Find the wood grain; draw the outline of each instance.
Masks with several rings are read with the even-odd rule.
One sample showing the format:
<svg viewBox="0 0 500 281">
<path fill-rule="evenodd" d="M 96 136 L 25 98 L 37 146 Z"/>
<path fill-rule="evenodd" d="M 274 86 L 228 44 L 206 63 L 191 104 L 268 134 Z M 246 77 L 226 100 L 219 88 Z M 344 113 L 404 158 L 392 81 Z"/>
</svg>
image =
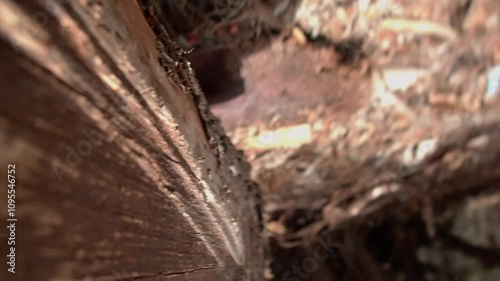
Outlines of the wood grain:
<svg viewBox="0 0 500 281">
<path fill-rule="evenodd" d="M 18 181 L 16 194 L 18 214 L 16 275 L 1 271 L 9 280 L 258 280 L 263 271 L 264 253 L 254 185 L 249 179 L 248 166 L 228 140 L 217 121 L 206 112 L 200 113 L 205 101 L 195 97 L 192 91 L 199 91 L 194 78 L 187 82 L 192 86 L 187 90 L 169 77 L 158 61 L 157 40 L 141 13 L 139 5 L 132 1 L 2 1 L 0 25 L 0 84 L 3 90 L 0 103 L 0 163 L 3 168 L 9 163 L 16 163 Z M 0 188 L 2 198 L 6 198 L 6 186 Z"/>
</svg>

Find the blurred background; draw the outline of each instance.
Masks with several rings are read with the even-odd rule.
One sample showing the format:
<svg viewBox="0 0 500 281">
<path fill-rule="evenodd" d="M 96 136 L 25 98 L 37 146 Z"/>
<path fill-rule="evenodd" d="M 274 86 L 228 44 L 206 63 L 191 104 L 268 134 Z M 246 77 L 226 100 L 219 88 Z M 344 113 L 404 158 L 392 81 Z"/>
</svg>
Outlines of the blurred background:
<svg viewBox="0 0 500 281">
<path fill-rule="evenodd" d="M 196 0 L 172 1 L 142 1 L 183 49 L 192 51 L 188 57 L 214 114 L 219 117 L 232 140 L 245 154 L 253 166 L 252 175 L 263 192 L 267 232 L 271 247 L 271 268 L 265 275 L 272 280 L 329 280 L 500 281 L 500 189 L 499 150 L 500 2 L 496 0 L 447 0 L 443 1 L 371 0 Z"/>
</svg>

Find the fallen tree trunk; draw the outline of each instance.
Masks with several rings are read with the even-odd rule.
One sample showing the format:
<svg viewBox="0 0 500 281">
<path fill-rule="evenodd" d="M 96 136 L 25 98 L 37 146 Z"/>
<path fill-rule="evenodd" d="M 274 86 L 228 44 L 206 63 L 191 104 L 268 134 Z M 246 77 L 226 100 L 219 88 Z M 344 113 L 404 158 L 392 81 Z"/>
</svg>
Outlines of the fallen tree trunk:
<svg viewBox="0 0 500 281">
<path fill-rule="evenodd" d="M 10 251 L 15 250 L 14 273 L 1 271 L 4 280 L 261 280 L 264 266 L 264 247 L 256 187 L 249 177 L 249 166 L 225 136 L 221 127 L 208 111 L 205 100 L 182 54 L 164 34 L 154 34 L 145 19 L 139 4 L 132 1 L 1 1 L 0 6 L 0 56 L 2 60 L 0 82 L 3 92 L 0 104 L 0 159 L 2 167 L 15 167 L 15 189 L 16 206 L 12 218 L 16 218 L 16 243 Z M 2 184 L 2 198 L 7 198 L 7 187 Z"/>
</svg>

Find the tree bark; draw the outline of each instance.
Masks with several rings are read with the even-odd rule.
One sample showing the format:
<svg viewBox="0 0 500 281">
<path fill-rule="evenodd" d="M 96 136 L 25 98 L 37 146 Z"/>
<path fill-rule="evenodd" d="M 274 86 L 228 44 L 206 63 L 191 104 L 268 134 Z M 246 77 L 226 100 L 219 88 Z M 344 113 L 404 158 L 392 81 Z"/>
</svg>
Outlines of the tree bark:
<svg viewBox="0 0 500 281">
<path fill-rule="evenodd" d="M 135 1 L 0 1 L 0 64 L 2 92 L 0 106 L 0 155 L 2 182 L 7 176 L 7 164 L 15 165 L 16 233 L 16 255 L 15 274 L 2 270 L 2 280 L 260 280 L 264 266 L 264 247 L 257 190 L 249 176 L 249 167 L 225 135 L 219 123 L 208 111 L 205 100 L 185 59 L 165 34 L 158 40 Z M 3 203 L 8 196 L 5 183 L 0 189 Z M 7 250 L 6 240 L 2 239 L 2 256 Z M 6 208 L 2 207 L 2 222 L 6 221 Z"/>
</svg>

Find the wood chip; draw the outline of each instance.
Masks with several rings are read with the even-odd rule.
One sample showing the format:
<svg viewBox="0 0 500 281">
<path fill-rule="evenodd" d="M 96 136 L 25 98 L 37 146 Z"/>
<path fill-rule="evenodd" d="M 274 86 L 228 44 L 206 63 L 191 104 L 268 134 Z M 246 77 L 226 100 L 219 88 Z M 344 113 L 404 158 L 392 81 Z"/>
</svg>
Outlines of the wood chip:
<svg viewBox="0 0 500 281">
<path fill-rule="evenodd" d="M 284 127 L 274 131 L 267 131 L 263 132 L 257 136 L 247 139 L 246 143 L 244 144 L 244 148 L 249 149 L 253 149 L 262 150 L 278 148 L 297 148 L 312 141 L 312 131 L 311 127 L 307 124 L 303 124 L 295 126 L 288 127 Z"/>
<path fill-rule="evenodd" d="M 381 22 L 380 29 L 387 30 L 395 32 L 410 32 L 415 34 L 426 35 L 434 35 L 448 40 L 453 41 L 457 38 L 457 33 L 451 27 L 440 24 L 435 22 L 414 20 L 398 19 L 392 18 L 394 19 L 386 19 Z"/>
<path fill-rule="evenodd" d="M 307 43 L 307 38 L 304 33 L 300 28 L 296 27 L 295 26 L 292 30 L 292 35 L 293 37 L 300 46 L 305 46 Z"/>
</svg>

